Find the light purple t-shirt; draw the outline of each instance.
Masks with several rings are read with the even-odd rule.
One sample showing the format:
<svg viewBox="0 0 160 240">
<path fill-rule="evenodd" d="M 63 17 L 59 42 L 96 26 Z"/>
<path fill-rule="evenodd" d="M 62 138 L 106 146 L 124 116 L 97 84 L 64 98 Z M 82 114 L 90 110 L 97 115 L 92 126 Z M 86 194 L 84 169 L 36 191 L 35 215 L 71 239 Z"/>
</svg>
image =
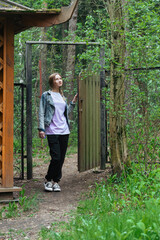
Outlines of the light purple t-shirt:
<svg viewBox="0 0 160 240">
<path fill-rule="evenodd" d="M 52 119 L 51 123 L 47 128 L 46 126 L 45 133 L 46 135 L 50 135 L 54 134 L 61 135 L 70 134 L 69 128 L 67 123 L 66 118 L 64 115 L 65 107 L 66 107 L 66 103 L 62 97 L 60 93 L 55 92 L 51 92 L 51 94 L 55 107 L 55 112 Z"/>
</svg>

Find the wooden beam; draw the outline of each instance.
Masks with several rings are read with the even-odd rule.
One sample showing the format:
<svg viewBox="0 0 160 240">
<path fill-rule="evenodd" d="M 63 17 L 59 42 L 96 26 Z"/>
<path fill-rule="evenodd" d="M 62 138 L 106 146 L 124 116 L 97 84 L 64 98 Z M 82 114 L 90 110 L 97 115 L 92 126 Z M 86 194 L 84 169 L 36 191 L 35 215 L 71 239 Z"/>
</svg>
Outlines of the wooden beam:
<svg viewBox="0 0 160 240">
<path fill-rule="evenodd" d="M 0 45 L 0 104 L 3 103 L 3 52 L 4 36 L 4 26 L 3 21 L 4 20 L 0 19 L 1 23 L 0 21 L 0 37 L 1 35 L 0 40 L 1 44 Z M 0 140 L 0 186 L 1 188 L 2 180 L 2 135 L 1 133 Z M 3 120 L 3 114 L 4 113 L 0 112 L 0 130 L 2 134 Z"/>
<path fill-rule="evenodd" d="M 13 187 L 9 188 L 0 188 L 0 203 L 3 202 L 9 202 L 7 201 L 11 202 L 10 201 L 14 200 L 13 194 L 15 193 L 13 192 L 18 192 L 22 191 L 22 188 L 20 187 Z"/>
<path fill-rule="evenodd" d="M 11 21 L 6 20 L 4 24 L 4 41 L 3 62 L 3 115 L 3 122 L 2 143 L 2 187 L 13 187 L 13 117 L 14 113 L 13 109 L 14 103 L 13 93 L 14 89 L 14 33 L 13 22 Z"/>
<path fill-rule="evenodd" d="M 61 9 L 61 13 L 59 15 L 55 16 L 55 19 L 54 24 L 60 24 L 65 22 L 71 19 L 72 16 L 77 5 L 79 0 L 74 0 L 70 6 L 66 7 L 62 7 Z"/>
<path fill-rule="evenodd" d="M 75 9 L 78 3 L 78 0 L 74 0 L 72 4 L 71 5 L 66 7 L 62 7 L 60 11 L 57 10 L 57 12 L 52 12 L 52 8 L 50 11 L 43 12 L 45 11 L 36 11 L 20 12 L 16 13 L 18 14 L 12 13 L 12 16 L 15 22 L 14 28 L 15 34 L 16 34 L 29 28 L 34 27 L 48 27 L 54 25 L 61 24 L 68 21 L 72 16 Z"/>
<path fill-rule="evenodd" d="M 9 188 L 0 188 L 0 193 L 13 192 L 17 192 L 22 191 L 22 188 L 20 187 L 13 187 Z"/>
</svg>

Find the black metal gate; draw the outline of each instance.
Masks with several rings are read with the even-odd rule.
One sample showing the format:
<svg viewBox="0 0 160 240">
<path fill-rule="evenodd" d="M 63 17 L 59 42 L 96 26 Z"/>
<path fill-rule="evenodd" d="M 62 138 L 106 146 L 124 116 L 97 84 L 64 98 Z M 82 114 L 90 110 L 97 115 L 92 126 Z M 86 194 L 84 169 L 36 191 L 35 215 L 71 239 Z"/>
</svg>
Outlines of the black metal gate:
<svg viewBox="0 0 160 240">
<path fill-rule="evenodd" d="M 18 100 L 17 98 L 16 102 L 14 98 L 14 118 L 18 119 L 18 121 L 16 123 L 14 119 L 14 137 L 18 139 L 18 143 L 19 141 L 20 142 L 20 150 L 19 148 L 20 153 L 21 165 L 21 171 L 20 178 L 23 179 L 24 179 L 24 158 L 26 157 L 24 154 L 24 127 L 25 109 L 24 104 L 26 93 L 25 88 L 26 90 L 26 84 L 22 83 L 14 83 L 14 91 L 15 99 L 18 95 Z M 19 136 L 20 137 L 20 141 L 19 140 Z M 16 133 L 17 131 L 17 135 Z"/>
</svg>

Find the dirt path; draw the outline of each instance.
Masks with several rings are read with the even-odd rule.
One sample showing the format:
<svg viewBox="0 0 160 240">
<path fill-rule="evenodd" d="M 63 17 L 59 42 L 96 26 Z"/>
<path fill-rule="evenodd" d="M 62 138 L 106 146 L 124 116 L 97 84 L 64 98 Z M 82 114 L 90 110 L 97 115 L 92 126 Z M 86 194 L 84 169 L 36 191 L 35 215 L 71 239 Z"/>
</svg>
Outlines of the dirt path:
<svg viewBox="0 0 160 240">
<path fill-rule="evenodd" d="M 105 178 L 109 170 L 104 171 L 97 174 L 92 170 L 80 174 L 77 170 L 77 155 L 75 154 L 66 159 L 63 168 L 63 177 L 60 183 L 62 191 L 58 193 L 50 192 L 45 192 L 43 185 L 44 180 L 44 176 L 47 170 L 48 164 L 44 164 L 40 166 L 34 168 L 34 175 L 32 180 L 16 181 L 15 184 L 17 186 L 24 186 L 26 196 L 29 196 L 33 194 L 38 193 L 39 199 L 38 211 L 19 217 L 11 219 L 5 219 L 0 221 L 0 240 L 3 233 L 5 235 L 5 240 L 10 239 L 27 239 L 34 240 L 38 239 L 38 234 L 42 227 L 50 228 L 51 224 L 60 221 L 66 221 L 68 220 L 72 210 L 76 209 L 78 201 L 79 201 L 83 193 L 87 192 L 91 188 L 95 185 L 93 184 Z"/>
</svg>

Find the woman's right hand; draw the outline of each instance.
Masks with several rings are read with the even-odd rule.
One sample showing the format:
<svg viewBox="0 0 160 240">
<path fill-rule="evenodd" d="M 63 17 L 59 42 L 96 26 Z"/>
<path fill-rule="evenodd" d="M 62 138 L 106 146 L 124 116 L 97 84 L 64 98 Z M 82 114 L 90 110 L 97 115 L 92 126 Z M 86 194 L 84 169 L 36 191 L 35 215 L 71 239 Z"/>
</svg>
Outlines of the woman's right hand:
<svg viewBox="0 0 160 240">
<path fill-rule="evenodd" d="M 39 137 L 43 139 L 45 138 L 45 132 L 43 131 L 39 131 Z"/>
<path fill-rule="evenodd" d="M 78 92 L 74 97 L 72 101 L 72 103 L 74 103 L 75 104 L 77 100 L 78 96 Z"/>
</svg>

